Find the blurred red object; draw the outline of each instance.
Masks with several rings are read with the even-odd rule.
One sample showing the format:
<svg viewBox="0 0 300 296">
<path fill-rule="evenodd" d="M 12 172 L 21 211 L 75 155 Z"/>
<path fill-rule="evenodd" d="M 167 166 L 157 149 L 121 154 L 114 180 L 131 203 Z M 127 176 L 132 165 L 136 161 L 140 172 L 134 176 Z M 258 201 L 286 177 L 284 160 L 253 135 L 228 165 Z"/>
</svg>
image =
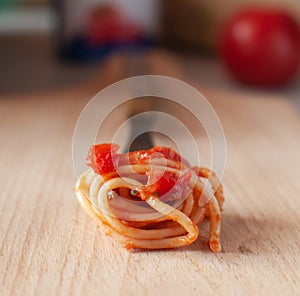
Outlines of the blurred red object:
<svg viewBox="0 0 300 296">
<path fill-rule="evenodd" d="M 297 23 L 290 16 L 283 12 L 279 11 L 263 9 L 250 9 L 240 12 L 231 18 L 224 26 L 220 39 L 220 55 L 225 65 L 236 79 L 245 83 L 261 86 L 275 86 L 285 84 L 293 78 L 299 68 L 300 58 L 300 29 Z"/>
<path fill-rule="evenodd" d="M 142 38 L 143 34 L 142 30 L 128 20 L 124 18 L 118 10 L 112 6 L 101 6 L 93 9 L 90 14 L 88 20 L 86 36 L 88 41 L 91 45 L 95 45 L 119 42 L 135 42 Z"/>
</svg>

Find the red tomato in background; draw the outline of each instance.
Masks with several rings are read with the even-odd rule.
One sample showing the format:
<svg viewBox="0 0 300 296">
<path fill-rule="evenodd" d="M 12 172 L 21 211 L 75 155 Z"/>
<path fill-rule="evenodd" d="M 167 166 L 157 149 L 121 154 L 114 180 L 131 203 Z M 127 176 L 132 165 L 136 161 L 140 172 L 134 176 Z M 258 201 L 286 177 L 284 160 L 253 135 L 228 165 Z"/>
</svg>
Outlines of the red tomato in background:
<svg viewBox="0 0 300 296">
<path fill-rule="evenodd" d="M 115 7 L 109 5 L 105 6 L 96 7 L 91 11 L 88 17 L 87 28 L 86 33 L 87 39 L 91 45 L 102 45 L 107 43 L 118 42 L 135 42 L 140 39 L 143 35 L 142 30 L 136 25 L 132 23 L 123 16 Z"/>
<path fill-rule="evenodd" d="M 220 54 L 224 64 L 236 79 L 245 83 L 261 86 L 275 86 L 284 84 L 293 78 L 299 68 L 300 58 L 300 30 L 298 24 L 289 16 L 285 13 L 280 11 L 252 9 L 243 11 L 232 17 L 224 27 L 220 40 Z"/>
</svg>

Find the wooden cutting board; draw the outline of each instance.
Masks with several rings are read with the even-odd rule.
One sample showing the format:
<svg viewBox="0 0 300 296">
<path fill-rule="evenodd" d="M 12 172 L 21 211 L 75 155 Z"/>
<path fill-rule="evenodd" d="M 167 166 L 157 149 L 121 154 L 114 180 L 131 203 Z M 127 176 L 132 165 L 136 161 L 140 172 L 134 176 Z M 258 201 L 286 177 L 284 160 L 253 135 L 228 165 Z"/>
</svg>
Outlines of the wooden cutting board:
<svg viewBox="0 0 300 296">
<path fill-rule="evenodd" d="M 294 295 L 300 291 L 300 229 L 300 121 L 299 116 L 284 98 L 256 94 L 232 93 L 198 88 L 203 91 L 217 112 L 223 124 L 228 146 L 226 171 L 223 181 L 225 186 L 226 202 L 223 217 L 222 238 L 223 252 L 214 255 L 208 250 L 206 232 L 202 233 L 197 242 L 188 247 L 175 250 L 129 252 L 101 233 L 99 228 L 81 209 L 74 195 L 75 179 L 72 166 L 71 148 L 73 131 L 79 113 L 97 89 L 109 82 L 109 74 L 113 75 L 116 68 L 110 64 L 110 72 L 104 77 L 99 76 L 100 85 L 92 84 L 61 91 L 23 95 L 8 95 L 0 97 L 0 129 L 1 145 L 0 162 L 2 173 L 0 179 L 0 295 L 202 295 L 242 295 Z"/>
</svg>

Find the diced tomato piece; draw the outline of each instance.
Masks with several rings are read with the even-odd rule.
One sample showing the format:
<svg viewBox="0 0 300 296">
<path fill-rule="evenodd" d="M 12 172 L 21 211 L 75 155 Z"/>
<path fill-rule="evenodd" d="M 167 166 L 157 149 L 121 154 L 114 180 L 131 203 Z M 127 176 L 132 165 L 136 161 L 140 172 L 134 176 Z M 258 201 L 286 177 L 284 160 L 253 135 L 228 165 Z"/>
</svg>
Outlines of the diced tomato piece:
<svg viewBox="0 0 300 296">
<path fill-rule="evenodd" d="M 157 152 L 163 154 L 167 159 L 175 161 L 180 162 L 185 166 L 189 168 L 191 167 L 190 163 L 178 153 L 172 149 L 167 147 L 165 147 L 155 146 L 152 150 L 153 152 Z"/>
<path fill-rule="evenodd" d="M 175 173 L 168 171 L 164 171 L 157 169 L 153 169 L 149 174 L 148 183 L 143 189 L 144 195 L 148 196 L 154 194 L 160 197 L 168 193 L 176 192 L 178 194 L 182 194 L 183 191 L 189 183 L 192 175 L 192 171 L 189 171 L 179 177 Z"/>
<path fill-rule="evenodd" d="M 155 147 L 151 149 L 153 154 L 155 152 L 163 154 L 165 158 L 176 161 L 181 162 L 182 157 L 176 152 L 173 149 L 165 147 L 155 146 Z"/>
<path fill-rule="evenodd" d="M 97 144 L 99 145 L 94 145 L 90 147 L 87 158 L 86 162 L 87 166 L 91 167 L 94 171 L 95 173 L 100 174 L 104 174 L 116 171 L 115 167 L 118 160 L 118 155 L 115 153 L 119 150 L 119 145 L 115 144 Z"/>
<path fill-rule="evenodd" d="M 149 194 L 154 194 L 160 196 L 164 195 L 172 189 L 176 183 L 178 178 L 176 174 L 171 172 L 167 171 L 164 172 L 158 169 L 153 169 L 149 174 L 148 185 L 146 185 L 145 191 Z"/>
<path fill-rule="evenodd" d="M 156 146 L 151 149 L 147 150 L 143 150 L 131 152 L 128 153 L 128 159 L 131 164 L 134 164 L 141 163 L 145 160 L 149 160 L 149 158 L 155 158 L 162 157 L 162 156 L 169 160 L 172 160 L 178 162 L 182 162 L 186 167 L 190 167 L 190 165 L 187 160 L 186 160 L 182 157 L 177 152 L 172 149 L 167 147 Z"/>
</svg>

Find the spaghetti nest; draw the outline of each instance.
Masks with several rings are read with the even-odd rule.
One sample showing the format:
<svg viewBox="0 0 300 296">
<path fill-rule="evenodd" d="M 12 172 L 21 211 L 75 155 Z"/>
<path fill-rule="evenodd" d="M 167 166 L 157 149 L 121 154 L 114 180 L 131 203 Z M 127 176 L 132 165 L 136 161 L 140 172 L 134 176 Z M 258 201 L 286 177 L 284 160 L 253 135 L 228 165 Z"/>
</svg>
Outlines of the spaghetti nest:
<svg viewBox="0 0 300 296">
<path fill-rule="evenodd" d="M 221 220 L 221 212 L 224 199 L 222 186 L 215 174 L 207 168 L 191 167 L 189 163 L 173 150 L 165 147 L 156 147 L 152 149 L 122 154 L 117 154 L 118 144 L 102 144 L 91 146 L 86 163 L 90 168 L 79 177 L 76 186 L 76 195 L 79 202 L 85 211 L 104 227 L 106 234 L 113 236 L 128 249 L 134 248 L 153 249 L 175 248 L 188 245 L 194 242 L 198 236 L 198 225 L 206 218 L 210 220 L 209 241 L 209 247 L 214 253 L 221 250 L 220 238 Z"/>
</svg>

